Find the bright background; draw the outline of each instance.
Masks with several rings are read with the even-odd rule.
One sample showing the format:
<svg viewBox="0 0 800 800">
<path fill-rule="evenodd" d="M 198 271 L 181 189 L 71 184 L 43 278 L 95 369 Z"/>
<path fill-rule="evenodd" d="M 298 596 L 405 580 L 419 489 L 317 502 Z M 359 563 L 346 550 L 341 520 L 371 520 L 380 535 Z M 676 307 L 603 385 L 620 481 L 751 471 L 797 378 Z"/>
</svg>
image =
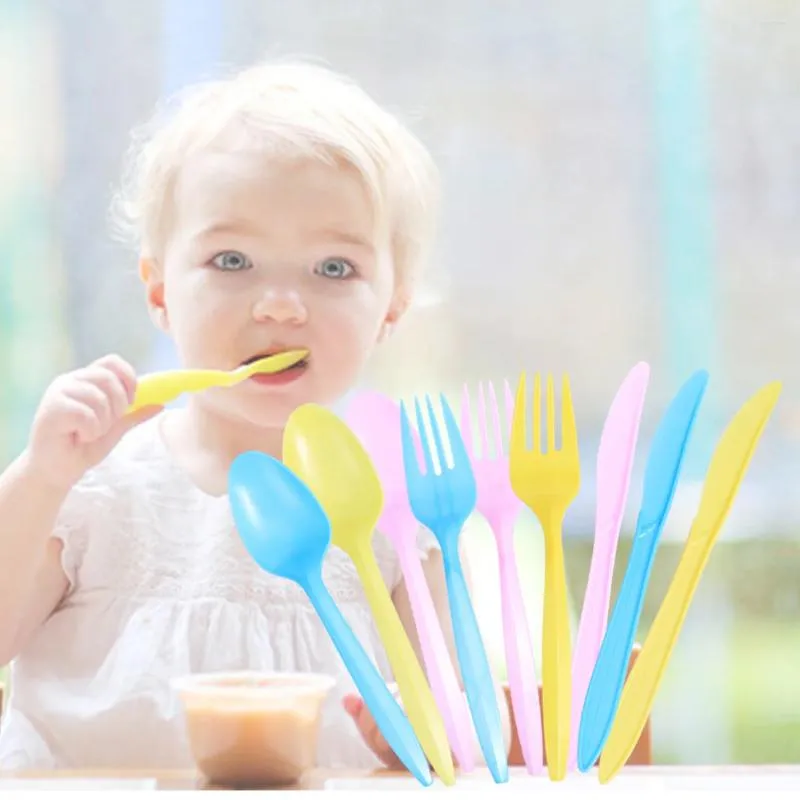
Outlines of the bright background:
<svg viewBox="0 0 800 800">
<path fill-rule="evenodd" d="M 800 560 L 797 481 L 800 371 L 796 357 L 800 212 L 800 5 L 792 0 L 564 0 L 560 3 L 474 0 L 408 0 L 402 3 L 324 0 L 0 0 L 0 450 L 7 461 L 22 448 L 36 401 L 53 375 L 114 349 L 143 369 L 174 365 L 172 350 L 150 327 L 134 274 L 135 259 L 108 236 L 107 211 L 130 127 L 144 119 L 158 99 L 189 82 L 266 56 L 309 55 L 355 77 L 382 102 L 402 112 L 429 144 L 443 170 L 446 198 L 443 231 L 425 299 L 364 380 L 396 396 L 434 389 L 458 397 L 463 381 L 515 379 L 520 369 L 570 371 L 584 457 L 582 491 L 566 523 L 567 563 L 576 611 L 580 606 L 593 537 L 594 461 L 600 429 L 617 386 L 633 363 L 646 359 L 653 371 L 617 573 L 624 567 L 649 437 L 671 395 L 696 367 L 707 367 L 712 378 L 686 471 L 658 554 L 642 623 L 643 636 L 678 559 L 714 439 L 737 406 L 768 379 L 783 378 L 786 388 L 692 606 L 653 714 L 655 757 L 660 762 L 704 763 L 791 761 L 800 760 Z M 520 525 L 519 540 L 534 623 L 541 604 L 541 536 L 528 517 Z M 496 570 L 485 569 L 478 590 L 482 622 L 499 671 L 503 669 Z M 468 533 L 478 556 L 494 562 L 492 539 L 481 520 Z"/>
</svg>

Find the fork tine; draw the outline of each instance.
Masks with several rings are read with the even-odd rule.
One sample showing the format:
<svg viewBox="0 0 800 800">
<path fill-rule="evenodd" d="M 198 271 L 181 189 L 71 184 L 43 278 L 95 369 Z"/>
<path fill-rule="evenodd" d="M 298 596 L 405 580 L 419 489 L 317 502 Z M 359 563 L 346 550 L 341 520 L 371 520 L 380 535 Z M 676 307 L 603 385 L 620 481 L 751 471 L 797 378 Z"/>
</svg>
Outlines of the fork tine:
<svg viewBox="0 0 800 800">
<path fill-rule="evenodd" d="M 504 379 L 505 404 L 506 408 L 506 424 L 508 433 L 510 437 L 512 426 L 513 418 L 514 402 L 511 388 L 508 379 Z"/>
<path fill-rule="evenodd" d="M 563 377 L 562 394 L 562 413 L 561 444 L 562 450 L 573 452 L 577 452 L 578 448 L 578 442 L 574 409 L 572 400 L 569 376 L 566 373 Z"/>
<path fill-rule="evenodd" d="M 405 403 L 402 399 L 400 404 L 401 414 L 401 436 L 404 465 L 407 473 L 417 477 L 421 477 L 421 466 L 419 462 L 408 415 Z"/>
<path fill-rule="evenodd" d="M 481 455 L 484 460 L 490 458 L 487 424 L 487 411 L 483 380 L 479 384 L 479 395 L 478 399 L 479 413 L 478 411 L 481 445 Z"/>
<path fill-rule="evenodd" d="M 465 446 L 470 458 L 474 458 L 475 453 L 473 445 L 472 426 L 472 421 L 469 386 L 465 382 L 462 393 L 460 421 L 460 429 L 464 440 Z"/>
<path fill-rule="evenodd" d="M 541 377 L 539 373 L 536 373 L 534 382 L 533 403 L 533 451 L 537 453 L 542 453 L 541 432 L 541 407 L 542 403 L 541 398 Z"/>
<path fill-rule="evenodd" d="M 425 400 L 429 418 L 430 426 L 433 437 L 441 474 L 444 473 L 448 466 L 446 455 L 441 435 L 440 427 L 437 421 L 433 405 L 429 394 L 425 394 Z"/>
<path fill-rule="evenodd" d="M 510 448 L 512 457 L 516 454 L 519 458 L 527 448 L 526 413 L 526 377 L 525 372 L 522 372 L 518 380 L 516 396 L 516 400 L 514 404 L 511 428 L 511 435 Z"/>
<path fill-rule="evenodd" d="M 494 425 L 494 456 L 496 459 L 501 458 L 504 454 L 504 440 L 499 411 L 495 389 L 493 382 L 489 382 L 490 395 Z"/>
<path fill-rule="evenodd" d="M 547 379 L 547 395 L 546 399 L 547 411 L 546 417 L 547 433 L 547 452 L 551 453 L 556 450 L 555 441 L 555 433 L 556 423 L 554 383 L 552 374 L 548 372 Z"/>
<path fill-rule="evenodd" d="M 453 462 L 453 469 L 469 464 L 468 457 L 464 445 L 463 439 L 460 434 L 453 415 L 451 408 L 444 395 L 440 394 L 440 403 L 445 424 L 449 439 Z"/>
<path fill-rule="evenodd" d="M 415 406 L 415 412 L 417 428 L 422 446 L 426 468 L 426 475 L 431 475 L 435 474 L 434 464 L 433 463 L 428 434 L 425 428 L 421 406 L 418 398 L 416 396 L 414 400 Z"/>
</svg>

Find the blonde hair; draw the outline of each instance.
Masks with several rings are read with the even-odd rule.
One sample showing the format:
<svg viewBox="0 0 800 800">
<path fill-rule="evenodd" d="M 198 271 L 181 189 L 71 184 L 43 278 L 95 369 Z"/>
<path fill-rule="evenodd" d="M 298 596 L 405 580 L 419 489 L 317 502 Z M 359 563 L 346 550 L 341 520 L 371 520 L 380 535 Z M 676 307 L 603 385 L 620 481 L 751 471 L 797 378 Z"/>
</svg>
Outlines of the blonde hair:
<svg viewBox="0 0 800 800">
<path fill-rule="evenodd" d="M 116 228 L 144 254 L 154 258 L 164 240 L 168 203 L 183 160 L 192 153 L 210 147 L 239 147 L 253 145 L 279 157 L 309 157 L 352 168 L 359 174 L 374 204 L 377 223 L 389 234 L 398 286 L 406 287 L 413 283 L 429 253 L 434 234 L 439 198 L 438 172 L 426 147 L 393 115 L 379 106 L 365 91 L 349 79 L 312 63 L 290 61 L 259 64 L 223 79 L 197 84 L 172 100 L 166 109 L 134 132 L 126 161 L 121 189 L 115 197 L 112 212 Z"/>
</svg>

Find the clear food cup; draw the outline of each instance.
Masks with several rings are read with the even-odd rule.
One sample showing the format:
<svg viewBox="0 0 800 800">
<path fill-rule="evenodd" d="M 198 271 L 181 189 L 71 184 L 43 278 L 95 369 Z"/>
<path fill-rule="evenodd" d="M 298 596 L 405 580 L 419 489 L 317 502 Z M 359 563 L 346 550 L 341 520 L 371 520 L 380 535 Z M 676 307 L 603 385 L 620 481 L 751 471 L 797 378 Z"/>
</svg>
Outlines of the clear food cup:
<svg viewBox="0 0 800 800">
<path fill-rule="evenodd" d="M 336 682 L 331 676 L 313 673 L 279 673 L 240 671 L 188 675 L 172 680 L 172 686 L 182 701 L 189 746 L 198 769 L 210 784 L 234 787 L 268 787 L 294 785 L 305 772 L 316 766 L 317 741 L 322 704 Z"/>
</svg>

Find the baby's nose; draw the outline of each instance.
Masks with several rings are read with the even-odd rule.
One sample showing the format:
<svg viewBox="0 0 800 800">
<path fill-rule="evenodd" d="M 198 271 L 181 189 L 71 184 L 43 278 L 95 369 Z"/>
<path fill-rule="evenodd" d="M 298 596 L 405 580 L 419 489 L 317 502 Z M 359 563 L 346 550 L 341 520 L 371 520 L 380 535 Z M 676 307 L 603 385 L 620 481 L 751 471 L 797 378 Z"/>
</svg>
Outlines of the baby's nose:
<svg viewBox="0 0 800 800">
<path fill-rule="evenodd" d="M 280 323 L 304 324 L 307 319 L 307 311 L 304 303 L 299 293 L 294 290 L 285 290 L 270 288 L 264 292 L 256 302 L 253 308 L 253 315 L 256 321 L 271 320 Z"/>
</svg>

